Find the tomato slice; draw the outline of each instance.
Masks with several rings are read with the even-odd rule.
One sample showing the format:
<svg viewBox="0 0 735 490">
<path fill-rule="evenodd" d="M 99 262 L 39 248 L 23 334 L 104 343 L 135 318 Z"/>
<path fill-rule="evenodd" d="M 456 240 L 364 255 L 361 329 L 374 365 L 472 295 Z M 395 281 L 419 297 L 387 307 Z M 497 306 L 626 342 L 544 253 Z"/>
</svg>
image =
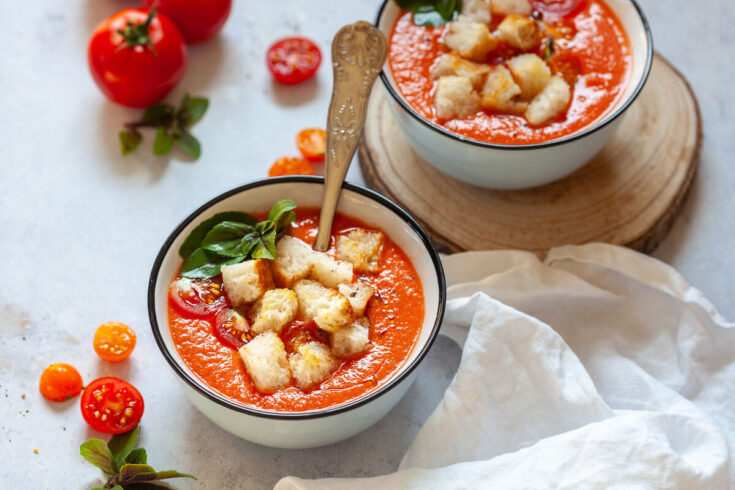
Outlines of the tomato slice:
<svg viewBox="0 0 735 490">
<path fill-rule="evenodd" d="M 237 350 L 253 337 L 247 319 L 235 310 L 228 308 L 218 313 L 215 319 L 214 328 L 214 333 L 223 344 L 233 349 Z"/>
<path fill-rule="evenodd" d="M 137 389 L 126 381 L 113 377 L 104 377 L 92 381 L 85 389 L 81 398 L 81 410 L 83 417 L 90 427 L 100 432 L 112 434 L 118 434 L 130 430 L 138 424 L 143 414 L 144 408 L 143 398 Z"/>
<path fill-rule="evenodd" d="M 108 322 L 103 324 L 96 330 L 93 343 L 93 347 L 101 359 L 110 362 L 119 362 L 128 358 L 132 352 L 136 344 L 136 336 L 133 330 L 128 326 L 124 324 L 116 322 Z"/>
<path fill-rule="evenodd" d="M 298 84 L 314 76 L 321 62 L 321 53 L 317 45 L 309 39 L 301 37 L 288 37 L 280 40 L 271 45 L 267 52 L 266 60 L 269 69 L 277 81 L 286 84 Z"/>
<path fill-rule="evenodd" d="M 532 8 L 546 16 L 559 17 L 571 17 L 579 13 L 584 7 L 586 3 L 585 0 L 531 0 Z"/>
<path fill-rule="evenodd" d="M 274 162 L 268 172 L 268 176 L 272 177 L 288 175 L 315 175 L 315 171 L 313 165 L 308 160 L 294 157 L 283 157 Z"/>
<path fill-rule="evenodd" d="M 305 159 L 311 162 L 320 162 L 324 161 L 326 148 L 326 133 L 323 129 L 313 128 L 311 129 L 305 129 L 299 132 L 296 137 L 296 143 L 297 147 Z"/>
<path fill-rule="evenodd" d="M 51 401 L 58 402 L 64 401 L 78 395 L 82 391 L 83 385 L 82 379 L 78 371 L 72 365 L 61 363 L 57 363 L 49 366 L 42 372 L 39 382 L 39 389 L 42 395 L 47 399 Z"/>
<path fill-rule="evenodd" d="M 171 284 L 169 291 L 169 296 L 170 302 L 175 309 L 181 313 L 187 315 L 204 318 L 216 313 L 227 306 L 227 298 L 223 291 L 222 282 L 214 279 L 193 280 L 186 278 L 180 278 Z"/>
</svg>

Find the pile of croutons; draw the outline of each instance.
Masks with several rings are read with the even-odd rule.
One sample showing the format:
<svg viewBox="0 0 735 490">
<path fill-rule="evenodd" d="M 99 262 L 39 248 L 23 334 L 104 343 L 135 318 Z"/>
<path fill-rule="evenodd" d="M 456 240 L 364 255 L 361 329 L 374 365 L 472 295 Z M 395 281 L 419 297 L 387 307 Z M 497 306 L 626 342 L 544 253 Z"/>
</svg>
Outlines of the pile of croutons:
<svg viewBox="0 0 735 490">
<path fill-rule="evenodd" d="M 530 125 L 541 125 L 556 118 L 566 110 L 571 99 L 571 88 L 562 76 L 553 75 L 545 60 L 533 53 L 520 54 L 509 59 L 503 64 L 492 65 L 485 63 L 489 53 L 498 47 L 501 41 L 520 51 L 538 50 L 544 35 L 540 23 L 531 16 L 532 10 L 529 0 L 464 0 L 461 13 L 457 19 L 450 23 L 444 42 L 450 52 L 440 56 L 432 70 L 432 78 L 437 79 L 434 103 L 436 116 L 444 120 L 468 117 L 483 109 L 499 112 L 523 115 Z M 490 32 L 489 25 L 493 15 L 504 16 L 494 32 Z"/>
<path fill-rule="evenodd" d="M 376 272 L 383 245 L 384 237 L 382 233 L 356 229 L 336 238 L 336 257 L 315 251 L 299 239 L 286 235 L 277 241 L 275 261 L 258 259 L 221 267 L 225 291 L 235 308 L 247 311 L 252 323 L 241 321 L 233 323 L 234 327 L 255 336 L 238 350 L 247 371 L 259 392 L 270 393 L 290 386 L 292 378 L 296 387 L 305 390 L 313 389 L 332 374 L 340 364 L 340 360 L 360 354 L 369 348 L 369 323 L 365 315 L 367 304 L 374 293 L 374 289 L 358 280 L 353 280 L 354 272 L 367 273 Z M 288 354 L 279 333 L 296 318 L 311 322 L 329 334 L 330 345 L 314 340 L 298 345 L 295 351 Z"/>
</svg>

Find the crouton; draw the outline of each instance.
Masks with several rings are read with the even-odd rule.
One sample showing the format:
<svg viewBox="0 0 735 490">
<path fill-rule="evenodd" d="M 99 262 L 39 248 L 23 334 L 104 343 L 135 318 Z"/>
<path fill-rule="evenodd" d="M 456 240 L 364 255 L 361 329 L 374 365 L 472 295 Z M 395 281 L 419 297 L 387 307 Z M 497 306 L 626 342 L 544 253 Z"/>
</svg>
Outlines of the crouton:
<svg viewBox="0 0 735 490">
<path fill-rule="evenodd" d="M 291 355 L 289 359 L 289 363 L 296 386 L 303 390 L 306 390 L 314 387 L 329 377 L 338 366 L 337 361 L 333 356 L 327 346 L 319 342 L 314 341 L 299 346 L 297 352 Z"/>
<path fill-rule="evenodd" d="M 334 355 L 341 358 L 351 357 L 365 351 L 369 346 L 369 323 L 366 318 L 362 318 L 355 322 L 331 334 L 331 342 Z"/>
<path fill-rule="evenodd" d="M 224 284 L 224 288 L 233 305 L 238 306 L 246 305 L 256 301 L 268 290 L 273 288 L 273 281 L 270 267 L 267 260 L 263 259 L 257 259 L 255 260 L 250 260 L 236 264 L 222 266 L 221 270 Z"/>
<path fill-rule="evenodd" d="M 432 79 L 438 79 L 445 76 L 459 76 L 469 79 L 474 89 L 479 89 L 483 83 L 484 77 L 489 72 L 489 66 L 465 60 L 456 54 L 452 52 L 439 57 L 431 73 Z"/>
<path fill-rule="evenodd" d="M 283 288 L 290 288 L 296 281 L 307 278 L 312 268 L 312 257 L 314 252 L 307 244 L 296 238 L 286 235 L 279 239 L 276 245 L 276 257 L 272 264 L 273 272 L 273 276 L 277 285 Z"/>
<path fill-rule="evenodd" d="M 531 15 L 532 11 L 532 6 L 528 0 L 491 0 L 491 13 L 502 15 L 514 14 Z"/>
<path fill-rule="evenodd" d="M 527 100 L 531 99 L 541 91 L 549 82 L 551 78 L 551 71 L 547 64 L 536 54 L 524 54 L 511 58 L 508 62 L 508 66 L 513 76 L 521 91 L 521 97 Z"/>
<path fill-rule="evenodd" d="M 449 31 L 445 39 L 446 46 L 451 50 L 455 51 L 462 57 L 476 61 L 485 61 L 487 54 L 498 45 L 498 41 L 491 34 L 486 24 L 475 22 L 461 16 L 455 21 L 450 23 L 449 27 Z"/>
<path fill-rule="evenodd" d="M 241 348 L 239 350 L 247 371 L 258 391 L 265 393 L 271 393 L 284 388 L 288 386 L 291 377 L 284 344 L 275 332 L 269 331 L 255 337 Z"/>
<path fill-rule="evenodd" d="M 531 102 L 525 112 L 525 116 L 528 122 L 533 125 L 539 125 L 556 118 L 566 109 L 571 99 L 571 91 L 569 86 L 565 80 L 559 76 L 554 76 L 546 86 Z"/>
<path fill-rule="evenodd" d="M 356 229 L 351 231 L 346 235 L 339 236 L 337 240 L 336 250 L 338 258 L 351 263 L 358 272 L 373 272 L 377 271 L 379 261 L 382 250 L 384 239 L 383 233 L 377 232 L 371 232 L 361 229 Z"/>
<path fill-rule="evenodd" d="M 509 14 L 498 26 L 498 38 L 503 41 L 516 48 L 526 51 L 534 48 L 539 45 L 542 35 L 539 25 L 534 19 L 526 16 L 514 14 Z"/>
<path fill-rule="evenodd" d="M 352 282 L 353 276 L 353 265 L 349 262 L 338 260 L 324 253 L 315 252 L 312 257 L 312 263 L 311 278 L 318 281 L 328 288 L 337 288 L 339 284 L 348 284 Z"/>
<path fill-rule="evenodd" d="M 519 113 L 524 111 L 528 105 L 524 102 L 517 99 L 521 93 L 521 89 L 515 82 L 510 72 L 503 65 L 498 65 L 491 70 L 487 77 L 480 95 L 480 103 L 483 108 L 504 112 Z"/>
<path fill-rule="evenodd" d="M 274 289 L 266 292 L 263 296 L 256 304 L 252 311 L 253 322 L 251 330 L 256 334 L 271 330 L 279 332 L 296 317 L 298 310 L 298 302 L 295 293 L 288 289 Z"/>
<path fill-rule="evenodd" d="M 374 289 L 360 281 L 356 281 L 355 283 L 348 285 L 344 284 L 340 284 L 338 289 L 339 293 L 346 297 L 350 303 L 356 317 L 360 317 L 363 316 L 368 302 L 374 293 Z"/>
<path fill-rule="evenodd" d="M 451 76 L 448 76 L 439 78 L 436 88 L 434 99 L 434 104 L 435 112 L 438 118 L 443 119 L 463 118 L 474 114 L 480 109 L 477 94 L 473 89 L 472 85 L 469 79 L 463 77 Z"/>
<path fill-rule="evenodd" d="M 466 18 L 472 21 L 487 24 L 490 22 L 491 18 L 489 0 L 463 0 L 462 3 L 461 15 Z"/>
<path fill-rule="evenodd" d="M 334 290 L 325 287 L 319 283 L 311 280 L 300 280 L 294 287 L 298 302 L 301 315 L 306 321 L 314 321 L 319 328 L 329 332 L 333 332 L 354 321 L 355 317 L 351 304 L 346 297 Z"/>
</svg>

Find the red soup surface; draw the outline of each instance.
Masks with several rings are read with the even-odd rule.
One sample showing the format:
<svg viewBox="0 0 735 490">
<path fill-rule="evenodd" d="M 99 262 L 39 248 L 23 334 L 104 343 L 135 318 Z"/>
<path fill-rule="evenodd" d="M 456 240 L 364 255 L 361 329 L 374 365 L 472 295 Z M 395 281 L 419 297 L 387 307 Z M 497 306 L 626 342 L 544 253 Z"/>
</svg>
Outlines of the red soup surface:
<svg viewBox="0 0 735 490">
<path fill-rule="evenodd" d="M 528 144 L 539 143 L 568 136 L 592 125 L 606 116 L 622 95 L 629 80 L 632 67 L 632 57 L 629 41 L 620 21 L 602 0 L 585 0 L 583 8 L 570 19 L 543 19 L 555 36 L 555 52 L 549 60 L 553 72 L 564 76 L 574 89 L 569 109 L 557 119 L 538 127 L 531 126 L 520 116 L 482 111 L 468 118 L 443 121 L 435 116 L 433 105 L 435 82 L 431 77 L 431 69 L 438 57 L 448 51 L 441 42 L 449 25 L 434 27 L 415 26 L 412 20 L 412 12 L 403 12 L 398 18 L 391 33 L 389 48 L 389 63 L 395 81 L 405 100 L 424 118 L 457 134 L 480 141 L 498 144 Z M 496 64 L 519 53 L 501 42 L 500 47 L 488 53 L 487 63 Z M 493 14 L 491 31 L 503 18 Z M 539 54 L 543 57 L 544 42 L 539 48 Z"/>
<path fill-rule="evenodd" d="M 218 312 L 228 306 L 226 301 L 204 318 L 183 314 L 169 303 L 168 311 L 170 331 L 177 350 L 188 367 L 208 386 L 225 397 L 254 408 L 283 412 L 299 412 L 333 407 L 359 398 L 385 384 L 402 366 L 417 342 L 424 317 L 424 299 L 422 285 L 412 263 L 402 250 L 386 235 L 378 271 L 374 273 L 356 274 L 358 278 L 375 289 L 376 293 L 368 304 L 366 315 L 370 323 L 369 338 L 372 346 L 364 353 L 343 361 L 333 375 L 311 391 L 304 391 L 292 386 L 272 394 L 264 394 L 257 391 L 249 376 L 237 351 L 221 342 L 214 332 L 214 320 Z M 315 209 L 298 209 L 289 234 L 313 245 L 317 232 L 319 211 Z M 380 231 L 356 219 L 338 213 L 333 224 L 333 236 L 347 233 L 354 228 Z M 290 353 L 288 340 L 304 332 L 314 335 L 316 325 L 306 324 L 297 318 L 292 324 L 285 327 L 280 335 Z M 221 275 L 211 279 L 222 287 Z M 329 253 L 334 252 L 334 239 Z M 266 214 L 254 214 L 260 219 Z M 172 281 L 180 279 L 178 274 Z"/>
</svg>

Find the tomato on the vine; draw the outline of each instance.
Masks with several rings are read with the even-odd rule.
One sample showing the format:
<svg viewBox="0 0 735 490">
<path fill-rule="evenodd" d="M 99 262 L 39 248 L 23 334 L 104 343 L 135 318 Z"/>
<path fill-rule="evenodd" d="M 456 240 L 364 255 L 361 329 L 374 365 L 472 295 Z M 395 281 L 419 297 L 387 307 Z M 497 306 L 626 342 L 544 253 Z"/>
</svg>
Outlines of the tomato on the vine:
<svg viewBox="0 0 735 490">
<path fill-rule="evenodd" d="M 224 294 L 221 283 L 210 279 L 203 279 L 193 280 L 185 278 L 180 278 L 172 283 L 169 289 L 169 296 L 172 306 L 181 313 L 201 317 L 206 317 L 216 313 L 228 305 L 226 296 Z"/>
<path fill-rule="evenodd" d="M 533 9 L 542 14 L 557 17 L 572 17 L 581 11 L 585 5 L 585 0 L 531 0 L 531 4 Z"/>
<path fill-rule="evenodd" d="M 221 30 L 230 14 L 233 0 L 142 0 L 143 7 L 154 7 L 174 22 L 179 29 L 188 44 L 193 44 L 205 41 L 213 37 Z"/>
<path fill-rule="evenodd" d="M 299 37 L 288 37 L 280 40 L 271 45 L 267 53 L 267 66 L 277 81 L 286 84 L 298 84 L 314 76 L 321 62 L 321 52 L 316 44 L 307 38 Z"/>
<path fill-rule="evenodd" d="M 315 128 L 313 129 L 305 129 L 299 132 L 296 137 L 296 143 L 297 147 L 305 159 L 311 162 L 320 162 L 324 161 L 326 149 L 326 132 L 321 129 Z"/>
<path fill-rule="evenodd" d="M 64 401 L 78 395 L 81 391 L 83 387 L 82 379 L 79 373 L 73 366 L 62 363 L 57 363 L 49 366 L 42 372 L 39 382 L 39 389 L 42 395 L 48 400 L 57 402 Z"/>
<path fill-rule="evenodd" d="M 94 80 L 105 95 L 114 102 L 131 107 L 146 107 L 158 102 L 166 96 L 182 78 L 185 72 L 187 61 L 186 47 L 183 38 L 172 21 L 156 11 L 139 8 L 129 8 L 116 13 L 99 24 L 91 36 L 88 48 L 88 63 Z"/>
<path fill-rule="evenodd" d="M 121 379 L 113 377 L 104 377 L 92 381 L 85 389 L 81 398 L 81 411 L 84 419 L 93 429 L 103 433 L 116 434 L 122 433 L 132 429 L 138 424 L 143 414 L 144 406 L 143 398 L 137 389 L 129 383 Z"/>
<path fill-rule="evenodd" d="M 290 157 L 282 157 L 274 162 L 268 172 L 268 177 L 273 177 L 289 175 L 315 175 L 315 171 L 313 165 L 308 161 L 302 158 Z"/>
<path fill-rule="evenodd" d="M 94 349 L 101 359 L 110 362 L 117 362 L 122 361 L 128 358 L 132 352 L 136 344 L 136 337 L 135 333 L 131 328 L 124 324 L 116 322 L 108 322 L 99 326 L 95 333 L 93 344 Z"/>
</svg>

